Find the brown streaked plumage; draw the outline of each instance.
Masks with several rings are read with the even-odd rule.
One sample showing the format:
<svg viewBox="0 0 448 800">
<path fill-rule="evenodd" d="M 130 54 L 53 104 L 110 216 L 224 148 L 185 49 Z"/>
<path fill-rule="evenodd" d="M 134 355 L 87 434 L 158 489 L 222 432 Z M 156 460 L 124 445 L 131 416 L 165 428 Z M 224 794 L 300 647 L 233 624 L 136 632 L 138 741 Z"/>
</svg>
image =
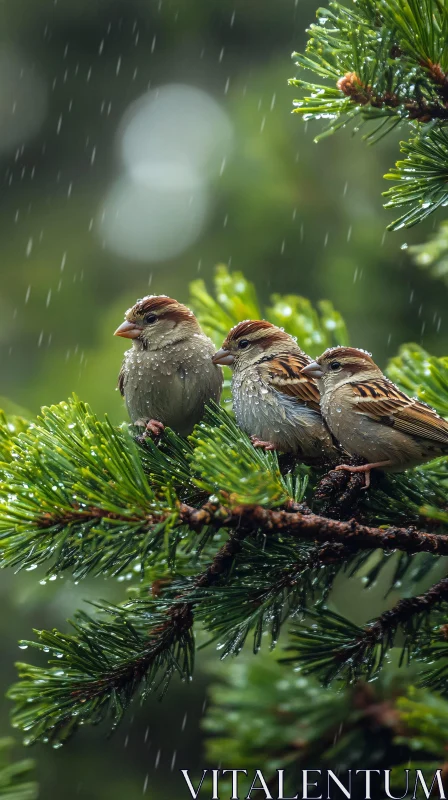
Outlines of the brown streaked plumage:
<svg viewBox="0 0 448 800">
<path fill-rule="evenodd" d="M 364 364 L 369 363 L 376 367 L 376 365 L 372 358 L 372 354 L 366 350 L 359 348 L 339 346 L 336 346 L 329 348 L 316 360 L 319 364 L 321 359 L 341 359 L 345 362 L 358 361 L 359 358 Z"/>
<path fill-rule="evenodd" d="M 286 332 L 267 321 L 263 320 L 244 320 L 232 328 L 226 338 L 223 344 L 223 349 L 231 349 L 232 344 L 247 337 L 254 341 L 263 340 L 266 346 L 273 340 L 277 342 L 281 340 L 288 342 L 291 338 Z"/>
<path fill-rule="evenodd" d="M 233 405 L 239 426 L 250 435 L 255 445 L 294 453 L 308 463 L 334 463 L 340 455 L 322 419 L 319 408 L 319 391 L 313 379 L 301 374 L 301 369 L 312 360 L 302 351 L 293 337 L 271 323 L 263 320 L 246 320 L 231 329 L 221 348 L 214 356 L 214 362 L 233 366 L 232 390 Z"/>
<path fill-rule="evenodd" d="M 316 382 L 301 374 L 302 368 L 308 364 L 311 359 L 304 353 L 290 354 L 269 361 L 265 367 L 269 382 L 276 391 L 306 403 L 309 408 L 319 411 L 320 405 L 320 394 Z"/>
<path fill-rule="evenodd" d="M 370 471 L 374 468 L 381 468 L 388 471 L 402 471 L 448 452 L 448 422 L 439 416 L 433 409 L 416 399 L 408 396 L 387 379 L 367 352 L 353 348 L 332 348 L 303 369 L 303 373 L 316 378 L 321 392 L 321 410 L 329 428 L 347 452 L 365 459 L 368 463 L 359 467 L 340 465 L 337 469 L 366 472 L 366 488 L 370 482 Z"/>
<path fill-rule="evenodd" d="M 137 301 L 133 307 L 127 311 L 125 316 L 128 321 L 137 321 L 146 314 L 150 313 L 154 313 L 160 318 L 169 319 L 177 323 L 184 321 L 189 322 L 194 325 L 197 325 L 197 321 L 193 313 L 188 307 L 169 297 L 164 295 L 149 295 Z"/>
<path fill-rule="evenodd" d="M 222 370 L 213 364 L 211 359 L 215 349 L 210 339 L 203 333 L 195 316 L 186 306 L 169 297 L 150 295 L 139 300 L 125 313 L 125 320 L 116 331 L 115 335 L 132 339 L 132 348 L 126 352 L 118 380 L 118 387 L 125 400 L 133 424 L 144 424 L 155 436 L 160 433 L 164 425 L 168 425 L 181 435 L 189 434 L 197 422 L 202 418 L 205 406 L 211 400 L 219 402 L 222 385 Z"/>
</svg>

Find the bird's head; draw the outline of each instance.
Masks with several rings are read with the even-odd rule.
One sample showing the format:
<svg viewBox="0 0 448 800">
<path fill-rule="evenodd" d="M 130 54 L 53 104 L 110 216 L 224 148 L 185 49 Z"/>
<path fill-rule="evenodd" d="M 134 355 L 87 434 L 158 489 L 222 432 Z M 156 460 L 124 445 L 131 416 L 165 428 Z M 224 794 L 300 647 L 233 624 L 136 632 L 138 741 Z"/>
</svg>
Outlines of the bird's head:
<svg viewBox="0 0 448 800">
<path fill-rule="evenodd" d="M 356 380 L 356 382 L 382 377 L 381 371 L 367 351 L 349 347 L 334 347 L 328 349 L 320 356 L 302 369 L 302 373 L 322 383 L 326 391 L 336 388 L 338 385 Z"/>
<path fill-rule="evenodd" d="M 262 320 L 244 320 L 231 329 L 224 342 L 221 349 L 217 351 L 213 358 L 214 363 L 241 369 L 257 363 L 263 358 L 274 356 L 280 351 L 297 350 L 297 344 L 293 337 L 269 322 Z"/>
<path fill-rule="evenodd" d="M 151 295 L 138 300 L 133 307 L 127 310 L 125 314 L 125 320 L 117 329 L 113 335 L 131 339 L 136 345 L 147 349 L 156 350 L 162 346 L 183 340 L 195 333 L 202 333 L 199 324 L 193 313 L 184 305 L 166 295 Z"/>
</svg>

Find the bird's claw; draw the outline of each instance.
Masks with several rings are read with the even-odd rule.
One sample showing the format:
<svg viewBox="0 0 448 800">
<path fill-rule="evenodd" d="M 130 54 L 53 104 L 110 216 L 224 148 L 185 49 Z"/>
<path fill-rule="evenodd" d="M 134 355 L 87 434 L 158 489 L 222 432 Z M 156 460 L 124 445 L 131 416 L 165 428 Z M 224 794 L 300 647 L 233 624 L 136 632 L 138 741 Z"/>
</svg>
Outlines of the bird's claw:
<svg viewBox="0 0 448 800">
<path fill-rule="evenodd" d="M 156 439 L 161 436 L 164 431 L 165 427 L 163 423 L 158 420 L 152 419 L 147 419 L 141 418 L 134 422 L 134 425 L 143 429 L 142 433 L 139 435 L 138 439 L 143 442 L 145 439 L 150 438 Z"/>
<path fill-rule="evenodd" d="M 335 471 L 339 471 L 343 470 L 347 471 L 351 473 L 364 473 L 365 477 L 365 484 L 362 488 L 362 490 L 366 490 L 370 487 L 371 477 L 371 469 L 370 465 L 366 465 L 354 466 L 344 464 L 340 464 L 335 467 Z"/>
<path fill-rule="evenodd" d="M 146 422 L 145 431 L 143 435 L 150 435 L 156 438 L 161 435 L 165 431 L 165 427 L 163 423 L 155 419 L 151 419 Z"/>
<path fill-rule="evenodd" d="M 264 441 L 255 436 L 251 436 L 251 441 L 254 447 L 261 447 L 265 449 L 267 451 L 275 451 L 277 448 L 275 444 L 269 441 Z"/>
</svg>

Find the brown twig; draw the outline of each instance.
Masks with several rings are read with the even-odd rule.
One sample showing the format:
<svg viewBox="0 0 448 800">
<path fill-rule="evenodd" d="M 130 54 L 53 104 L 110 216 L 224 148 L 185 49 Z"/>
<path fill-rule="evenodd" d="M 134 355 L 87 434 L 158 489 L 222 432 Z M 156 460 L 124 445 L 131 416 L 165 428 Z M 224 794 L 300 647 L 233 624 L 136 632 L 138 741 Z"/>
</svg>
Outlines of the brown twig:
<svg viewBox="0 0 448 800">
<path fill-rule="evenodd" d="M 388 631 L 392 632 L 396 630 L 399 626 L 403 627 L 417 615 L 421 613 L 428 612 L 438 605 L 448 600 L 448 578 L 443 578 L 424 593 L 418 596 L 400 599 L 392 609 L 384 612 L 372 623 L 365 628 L 366 635 L 374 641 L 379 641 L 386 635 Z"/>
<path fill-rule="evenodd" d="M 120 667 L 108 673 L 105 677 L 93 680 L 89 683 L 82 686 L 71 693 L 73 697 L 86 699 L 91 699 L 111 689 L 117 690 L 128 681 L 140 681 L 160 656 L 172 647 L 182 642 L 189 634 L 194 622 L 193 612 L 195 603 L 191 596 L 197 588 L 201 588 L 213 585 L 225 572 L 230 570 L 235 556 L 241 548 L 241 542 L 244 537 L 243 532 L 234 532 L 220 549 L 207 569 L 194 580 L 193 584 L 180 593 L 165 610 L 166 618 L 150 629 L 148 639 L 148 646 L 145 654 L 139 657 L 135 662 L 126 664 L 124 669 Z M 157 597 L 163 596 L 163 592 L 169 585 L 163 586 L 159 583 L 155 593 Z"/>
<path fill-rule="evenodd" d="M 367 624 L 359 635 L 334 654 L 335 659 L 341 662 L 345 662 L 349 660 L 354 664 L 371 663 L 374 672 L 382 660 L 382 654 L 375 666 L 373 659 L 377 645 L 383 644 L 383 653 L 388 648 L 392 647 L 397 629 L 400 628 L 409 635 L 413 634 L 415 630 L 411 625 L 416 616 L 423 613 L 428 613 L 438 605 L 448 601 L 448 578 L 444 578 L 421 595 L 415 597 L 401 599 L 390 609 L 384 612 L 375 620 Z"/>
<path fill-rule="evenodd" d="M 430 76 L 436 85 L 437 91 L 440 95 L 440 102 L 429 102 L 420 96 L 412 98 L 400 96 L 393 92 L 376 93 L 369 84 L 364 84 L 355 72 L 348 72 L 337 81 L 337 87 L 345 96 L 349 97 L 354 104 L 364 106 L 370 105 L 374 108 L 381 108 L 385 107 L 394 109 L 402 106 L 408 114 L 410 119 L 425 122 L 435 119 L 448 119 L 448 110 L 446 103 L 448 96 L 448 78 L 442 71 L 439 65 L 430 65 L 422 64 L 429 72 Z"/>
<path fill-rule="evenodd" d="M 448 535 L 437 534 L 419 530 L 415 526 L 403 527 L 376 528 L 361 524 L 354 519 L 342 521 L 313 513 L 306 505 L 290 502 L 284 510 L 268 509 L 258 505 L 246 505 L 228 506 L 208 501 L 198 508 L 183 503 L 179 505 L 179 521 L 189 526 L 191 530 L 199 532 L 208 524 L 216 528 L 225 527 L 238 531 L 240 536 L 254 535 L 259 531 L 268 535 L 283 534 L 308 541 L 341 543 L 353 551 L 381 549 L 398 550 L 409 553 L 426 552 L 436 555 L 448 555 Z M 149 514 L 145 517 L 130 517 L 117 515 L 96 507 L 74 508 L 71 512 L 55 510 L 54 514 L 45 512 L 38 521 L 38 526 L 43 529 L 75 522 L 97 521 L 101 519 L 121 520 L 125 523 L 140 522 L 143 531 L 163 521 L 163 514 Z"/>
<path fill-rule="evenodd" d="M 360 524 L 356 520 L 342 521 L 329 519 L 306 510 L 291 511 L 268 509 L 258 506 L 238 506 L 231 508 L 209 502 L 197 509 L 182 503 L 179 508 L 180 519 L 192 529 L 199 531 L 206 525 L 210 525 L 248 531 L 249 536 L 259 531 L 268 535 L 282 534 L 299 538 L 305 541 L 330 542 L 338 542 L 355 551 L 379 549 L 388 550 L 398 550 L 412 554 L 419 552 L 426 552 L 436 555 L 448 555 L 448 535 L 439 535 L 418 530 L 412 526 L 405 528 L 395 527 L 383 528 L 375 528 Z"/>
</svg>

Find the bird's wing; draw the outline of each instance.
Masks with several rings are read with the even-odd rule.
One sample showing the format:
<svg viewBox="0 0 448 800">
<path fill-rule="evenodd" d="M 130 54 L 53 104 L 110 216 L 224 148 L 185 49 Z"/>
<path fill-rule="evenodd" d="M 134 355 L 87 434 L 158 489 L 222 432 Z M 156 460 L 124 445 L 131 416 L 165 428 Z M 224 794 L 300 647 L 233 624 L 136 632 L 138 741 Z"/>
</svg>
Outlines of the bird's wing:
<svg viewBox="0 0 448 800">
<path fill-rule="evenodd" d="M 123 361 L 118 378 L 118 388 L 120 392 L 121 395 L 124 396 L 125 384 L 126 384 L 127 372 L 125 369 L 125 364 Z"/>
<path fill-rule="evenodd" d="M 306 403 L 308 407 L 319 410 L 320 393 L 314 379 L 301 374 L 301 369 L 310 363 L 310 358 L 304 354 L 284 353 L 260 363 L 259 368 L 262 379 L 275 390 L 300 402 Z"/>
<path fill-rule="evenodd" d="M 439 416 L 433 409 L 414 398 L 409 397 L 398 389 L 393 383 L 384 378 L 383 379 L 373 380 L 350 384 L 356 400 L 356 407 L 357 411 L 365 414 L 375 421 L 387 424 L 404 433 L 448 445 L 448 422 Z"/>
</svg>

